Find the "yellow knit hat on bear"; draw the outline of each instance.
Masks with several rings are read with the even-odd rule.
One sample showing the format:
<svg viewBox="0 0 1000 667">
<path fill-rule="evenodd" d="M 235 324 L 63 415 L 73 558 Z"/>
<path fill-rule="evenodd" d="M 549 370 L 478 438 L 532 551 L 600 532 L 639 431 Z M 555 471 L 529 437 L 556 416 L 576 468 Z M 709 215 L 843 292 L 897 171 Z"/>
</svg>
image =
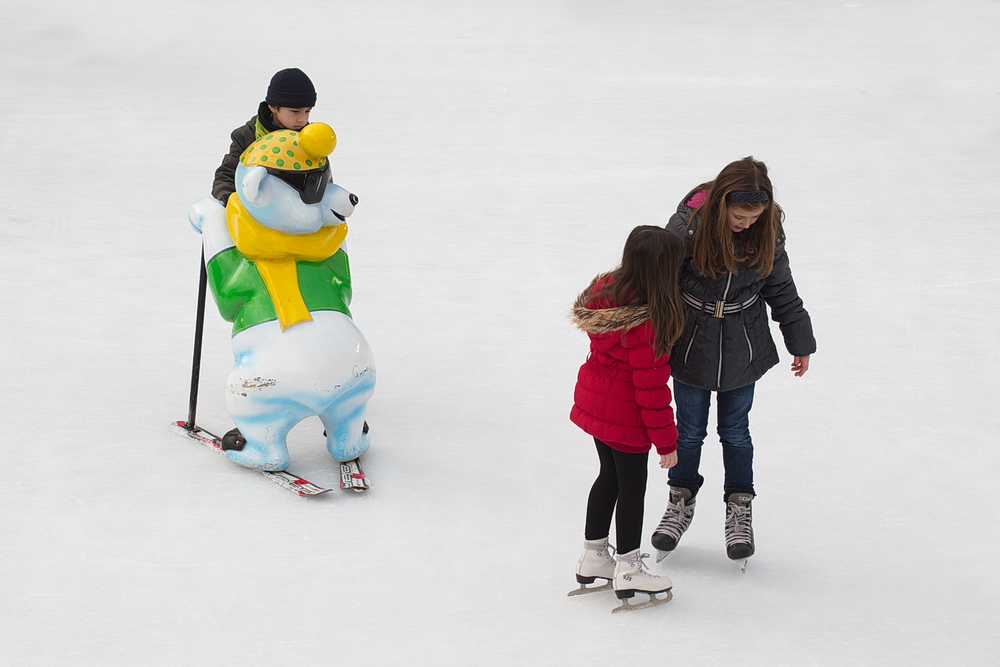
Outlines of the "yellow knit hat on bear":
<svg viewBox="0 0 1000 667">
<path fill-rule="evenodd" d="M 281 170 L 298 171 L 305 171 L 322 168 L 326 163 L 326 158 L 336 147 L 336 135 L 332 127 L 324 123 L 318 122 L 306 125 L 301 131 L 279 130 L 266 135 L 247 148 L 240 158 L 241 163 L 248 166 L 257 165 Z"/>
</svg>

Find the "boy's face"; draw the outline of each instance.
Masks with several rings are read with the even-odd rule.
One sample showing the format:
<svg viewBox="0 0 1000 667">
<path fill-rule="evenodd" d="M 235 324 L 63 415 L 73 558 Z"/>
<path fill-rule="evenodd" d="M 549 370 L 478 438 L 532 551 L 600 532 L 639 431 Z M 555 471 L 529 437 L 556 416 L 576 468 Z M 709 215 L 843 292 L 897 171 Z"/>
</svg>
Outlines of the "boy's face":
<svg viewBox="0 0 1000 667">
<path fill-rule="evenodd" d="M 268 107 L 272 113 L 272 117 L 278 127 L 285 129 L 297 131 L 301 130 L 309 121 L 309 116 L 313 107 L 301 108 L 277 107 L 269 104 Z"/>
</svg>

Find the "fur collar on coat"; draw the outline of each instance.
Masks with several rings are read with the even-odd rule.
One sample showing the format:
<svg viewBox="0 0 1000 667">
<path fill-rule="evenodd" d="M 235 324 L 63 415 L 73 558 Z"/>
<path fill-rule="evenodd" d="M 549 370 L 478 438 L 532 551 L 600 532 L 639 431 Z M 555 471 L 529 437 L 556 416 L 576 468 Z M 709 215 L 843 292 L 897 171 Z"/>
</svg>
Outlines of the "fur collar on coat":
<svg viewBox="0 0 1000 667">
<path fill-rule="evenodd" d="M 581 330 L 589 334 L 604 334 L 631 329 L 642 324 L 647 321 L 649 316 L 647 306 L 636 306 L 632 305 L 600 308 L 594 308 L 588 307 L 594 287 L 587 289 L 577 297 L 570 314 L 575 325 Z M 604 279 L 603 275 L 594 285 L 600 285 Z"/>
</svg>

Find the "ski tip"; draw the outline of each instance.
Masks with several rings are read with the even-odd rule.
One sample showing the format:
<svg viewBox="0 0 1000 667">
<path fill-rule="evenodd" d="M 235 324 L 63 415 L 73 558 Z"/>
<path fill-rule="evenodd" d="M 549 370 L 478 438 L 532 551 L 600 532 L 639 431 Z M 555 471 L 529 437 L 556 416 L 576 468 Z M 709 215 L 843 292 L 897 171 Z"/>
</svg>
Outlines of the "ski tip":
<svg viewBox="0 0 1000 667">
<path fill-rule="evenodd" d="M 361 480 L 353 479 L 349 481 L 342 480 L 340 487 L 343 490 L 350 490 L 356 493 L 363 493 L 370 489 L 370 483 L 366 480 Z"/>
<path fill-rule="evenodd" d="M 315 489 L 306 490 L 304 489 L 296 490 L 297 495 L 301 497 L 311 497 L 321 495 L 333 490 L 329 488 L 324 488 L 318 487 Z"/>
<path fill-rule="evenodd" d="M 210 433 L 201 427 L 194 424 L 190 424 L 185 421 L 176 421 L 171 423 L 173 430 L 181 434 L 193 437 L 197 437 L 201 434 L 208 436 L 214 439 L 218 439 L 218 437 Z"/>
<path fill-rule="evenodd" d="M 352 459 L 354 460 L 340 463 L 341 478 L 340 483 L 340 487 L 345 490 L 349 489 L 357 493 L 362 493 L 370 488 L 370 482 L 366 476 L 360 463 L 360 459 Z"/>
</svg>

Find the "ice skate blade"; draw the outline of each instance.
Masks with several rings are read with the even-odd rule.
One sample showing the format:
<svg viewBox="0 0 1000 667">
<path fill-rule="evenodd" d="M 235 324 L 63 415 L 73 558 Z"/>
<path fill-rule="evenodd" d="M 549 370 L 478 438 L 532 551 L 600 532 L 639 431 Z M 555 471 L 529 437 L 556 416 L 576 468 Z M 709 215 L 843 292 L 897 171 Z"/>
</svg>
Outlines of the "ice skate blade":
<svg viewBox="0 0 1000 667">
<path fill-rule="evenodd" d="M 672 598 L 672 590 L 663 591 L 666 595 L 662 598 L 656 598 L 657 593 L 648 593 L 650 599 L 646 602 L 635 604 L 631 604 L 628 598 L 621 598 L 621 605 L 611 610 L 612 614 L 621 612 L 632 611 L 660 605 L 669 602 Z"/>
<path fill-rule="evenodd" d="M 610 580 L 605 580 L 605 583 L 599 586 L 587 587 L 587 585 L 581 582 L 579 588 L 568 592 L 567 596 L 575 596 L 606 591 L 613 589 L 613 582 Z"/>
<path fill-rule="evenodd" d="M 748 558 L 736 559 L 735 560 L 740 566 L 741 573 L 745 574 L 747 567 L 749 556 Z"/>
<path fill-rule="evenodd" d="M 660 563 L 670 555 L 673 551 L 664 551 L 657 549 L 656 552 L 656 563 Z"/>
</svg>

